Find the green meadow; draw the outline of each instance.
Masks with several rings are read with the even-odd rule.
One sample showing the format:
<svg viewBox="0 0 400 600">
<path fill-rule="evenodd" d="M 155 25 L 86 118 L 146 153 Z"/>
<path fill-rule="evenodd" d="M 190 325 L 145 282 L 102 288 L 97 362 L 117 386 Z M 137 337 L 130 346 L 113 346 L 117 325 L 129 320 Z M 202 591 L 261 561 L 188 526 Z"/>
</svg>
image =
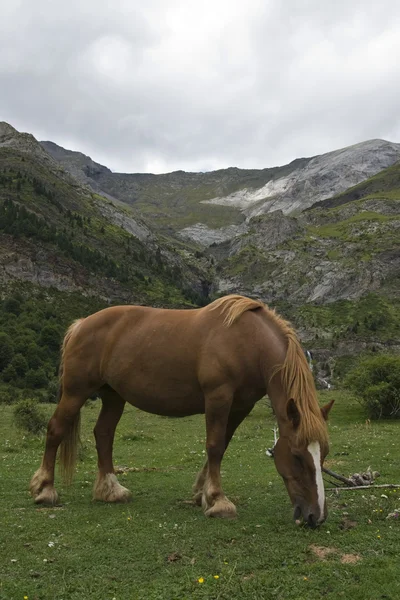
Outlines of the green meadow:
<svg viewBox="0 0 400 600">
<path fill-rule="evenodd" d="M 57 477 L 56 486 L 61 495 L 60 506 L 49 508 L 35 506 L 28 492 L 29 479 L 41 461 L 44 438 L 24 435 L 13 425 L 13 407 L 2 405 L 0 428 L 0 600 L 189 600 L 280 599 L 290 600 L 350 598 L 354 600 L 398 599 L 400 595 L 400 519 L 388 516 L 400 507 L 400 489 L 370 489 L 355 491 L 327 491 L 329 514 L 327 522 L 317 530 L 294 526 L 288 495 L 272 461 L 264 452 L 272 445 L 274 420 L 266 401 L 261 401 L 234 436 L 223 462 L 222 473 L 225 492 L 238 506 L 238 519 L 231 521 L 206 519 L 200 508 L 191 504 L 191 485 L 204 460 L 205 432 L 203 415 L 177 420 L 155 416 L 127 407 L 116 433 L 114 456 L 116 466 L 127 468 L 118 478 L 134 493 L 132 502 L 123 506 L 91 502 L 91 493 L 96 471 L 96 454 L 92 432 L 99 409 L 99 402 L 88 402 L 82 410 L 82 450 L 73 485 L 65 488 Z M 331 448 L 326 465 L 344 475 L 365 471 L 369 467 L 380 472 L 379 484 L 400 482 L 400 421 L 369 422 L 356 399 L 341 390 L 321 393 L 321 404 L 334 396 L 336 401 L 329 423 Z M 55 405 L 43 405 L 50 416 Z"/>
</svg>

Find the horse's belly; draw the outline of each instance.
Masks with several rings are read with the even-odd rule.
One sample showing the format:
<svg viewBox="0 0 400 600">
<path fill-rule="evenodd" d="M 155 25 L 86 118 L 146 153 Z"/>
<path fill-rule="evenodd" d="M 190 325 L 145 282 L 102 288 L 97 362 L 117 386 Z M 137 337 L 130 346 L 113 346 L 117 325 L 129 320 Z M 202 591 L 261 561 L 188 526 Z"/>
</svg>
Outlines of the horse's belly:
<svg viewBox="0 0 400 600">
<path fill-rule="evenodd" d="M 174 417 L 187 416 L 193 414 L 204 413 L 204 398 L 202 393 L 198 386 L 189 382 L 168 380 L 161 382 L 158 378 L 144 379 L 136 376 L 127 378 L 122 381 L 114 382 L 111 385 L 127 402 L 140 409 L 150 413 Z"/>
<path fill-rule="evenodd" d="M 132 398 L 128 400 L 130 404 L 143 411 L 163 416 L 176 417 L 174 418 L 189 416 L 191 415 L 204 413 L 204 401 L 190 399 L 185 402 L 173 401 L 174 402 L 157 400 L 146 398 Z"/>
</svg>

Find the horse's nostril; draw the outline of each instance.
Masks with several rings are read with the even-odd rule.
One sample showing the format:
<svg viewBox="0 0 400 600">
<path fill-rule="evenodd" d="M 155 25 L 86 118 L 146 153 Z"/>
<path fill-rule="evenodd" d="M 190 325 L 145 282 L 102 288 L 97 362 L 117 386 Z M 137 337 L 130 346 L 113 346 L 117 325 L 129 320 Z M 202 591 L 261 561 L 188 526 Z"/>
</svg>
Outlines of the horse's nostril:
<svg viewBox="0 0 400 600">
<path fill-rule="evenodd" d="M 307 522 L 308 526 L 312 527 L 313 528 L 317 527 L 317 521 L 313 513 L 311 513 L 308 515 Z"/>
</svg>

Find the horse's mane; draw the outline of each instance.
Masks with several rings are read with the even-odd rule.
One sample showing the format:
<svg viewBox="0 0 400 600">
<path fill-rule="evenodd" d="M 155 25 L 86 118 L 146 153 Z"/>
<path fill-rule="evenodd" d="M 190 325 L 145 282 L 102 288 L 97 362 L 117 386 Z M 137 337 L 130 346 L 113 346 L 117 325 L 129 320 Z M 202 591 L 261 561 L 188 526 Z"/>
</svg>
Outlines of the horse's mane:
<svg viewBox="0 0 400 600">
<path fill-rule="evenodd" d="M 274 369 L 271 378 L 279 372 L 285 389 L 288 400 L 292 398 L 295 402 L 300 415 L 300 423 L 296 433 L 296 440 L 299 445 L 307 444 L 313 441 L 317 441 L 324 445 L 328 443 L 328 435 L 326 425 L 319 406 L 314 380 L 305 356 L 297 336 L 290 323 L 277 314 L 275 310 L 271 310 L 267 305 L 260 301 L 251 299 L 238 295 L 229 295 L 215 301 L 210 308 L 214 310 L 219 308 L 225 316 L 224 322 L 228 326 L 232 326 L 244 312 L 261 309 L 267 318 L 275 324 L 287 342 L 287 350 L 285 360 L 283 364 Z"/>
</svg>

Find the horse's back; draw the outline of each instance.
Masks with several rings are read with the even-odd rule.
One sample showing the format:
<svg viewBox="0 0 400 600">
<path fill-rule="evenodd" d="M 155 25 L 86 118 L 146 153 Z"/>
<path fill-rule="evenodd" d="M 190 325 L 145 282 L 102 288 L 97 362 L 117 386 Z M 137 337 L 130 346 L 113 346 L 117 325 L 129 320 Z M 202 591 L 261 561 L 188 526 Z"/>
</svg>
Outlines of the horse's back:
<svg viewBox="0 0 400 600">
<path fill-rule="evenodd" d="M 107 308 L 86 318 L 80 322 L 67 347 L 65 373 L 75 387 L 85 378 L 102 385 L 107 384 L 132 404 L 142 409 L 163 414 L 188 414 L 204 411 L 204 395 L 208 390 L 222 386 L 230 387 L 233 396 L 241 389 L 256 390 L 253 395 L 257 396 L 265 386 L 264 372 L 260 367 L 260 357 L 264 349 L 267 330 L 262 316 L 253 312 L 244 313 L 231 327 L 226 325 L 220 311 L 213 310 L 212 305 L 200 309 L 174 310 L 135 306 L 120 306 Z"/>
</svg>

